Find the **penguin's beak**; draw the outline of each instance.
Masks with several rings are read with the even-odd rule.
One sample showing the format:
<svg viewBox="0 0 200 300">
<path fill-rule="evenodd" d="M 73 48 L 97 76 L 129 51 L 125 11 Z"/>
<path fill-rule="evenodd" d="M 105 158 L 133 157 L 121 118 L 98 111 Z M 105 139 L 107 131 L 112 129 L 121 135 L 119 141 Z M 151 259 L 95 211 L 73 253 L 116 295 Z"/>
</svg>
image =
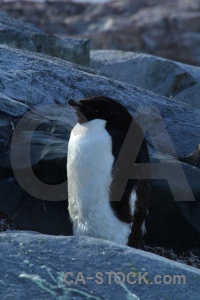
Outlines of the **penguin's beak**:
<svg viewBox="0 0 200 300">
<path fill-rule="evenodd" d="M 80 124 L 88 121 L 86 117 L 84 115 L 83 110 L 82 112 L 83 108 L 84 108 L 82 103 L 79 102 L 81 101 L 75 101 L 70 99 L 69 101 L 68 99 L 68 104 L 72 107 L 76 114 L 77 115 L 78 123 L 80 123 Z"/>
<path fill-rule="evenodd" d="M 70 99 L 69 101 L 68 99 L 68 104 L 76 111 L 80 111 L 81 107 L 82 107 L 81 103 L 78 102 Z"/>
</svg>

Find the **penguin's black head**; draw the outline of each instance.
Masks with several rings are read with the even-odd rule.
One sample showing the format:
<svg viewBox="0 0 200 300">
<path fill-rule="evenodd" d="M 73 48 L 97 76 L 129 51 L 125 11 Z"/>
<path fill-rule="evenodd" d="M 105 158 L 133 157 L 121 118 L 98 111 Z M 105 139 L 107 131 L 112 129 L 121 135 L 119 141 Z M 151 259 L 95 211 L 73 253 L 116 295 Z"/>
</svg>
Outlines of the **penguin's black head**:
<svg viewBox="0 0 200 300">
<path fill-rule="evenodd" d="M 81 99 L 77 101 L 71 100 L 68 101 L 68 103 L 75 111 L 77 115 L 79 124 L 80 123 L 84 123 L 95 119 L 101 119 L 106 120 L 107 124 L 112 123 L 116 125 L 118 124 L 121 125 L 128 123 L 126 122 L 130 123 L 132 117 L 131 115 L 125 107 L 118 102 L 108 97 L 102 96 L 97 96 L 95 97 L 88 98 L 84 99 Z"/>
</svg>

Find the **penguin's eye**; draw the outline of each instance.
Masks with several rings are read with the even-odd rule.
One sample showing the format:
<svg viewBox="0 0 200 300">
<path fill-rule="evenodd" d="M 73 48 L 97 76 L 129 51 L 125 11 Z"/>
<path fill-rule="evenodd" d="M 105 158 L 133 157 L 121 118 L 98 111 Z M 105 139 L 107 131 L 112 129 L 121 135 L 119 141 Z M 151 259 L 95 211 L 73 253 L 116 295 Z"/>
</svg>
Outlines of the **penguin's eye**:
<svg viewBox="0 0 200 300">
<path fill-rule="evenodd" d="M 94 108 L 94 112 L 99 113 L 101 113 L 103 109 L 103 107 L 99 106 Z"/>
<path fill-rule="evenodd" d="M 104 110 L 104 104 L 102 103 L 96 103 L 96 104 L 93 108 L 95 113 L 102 113 Z"/>
</svg>

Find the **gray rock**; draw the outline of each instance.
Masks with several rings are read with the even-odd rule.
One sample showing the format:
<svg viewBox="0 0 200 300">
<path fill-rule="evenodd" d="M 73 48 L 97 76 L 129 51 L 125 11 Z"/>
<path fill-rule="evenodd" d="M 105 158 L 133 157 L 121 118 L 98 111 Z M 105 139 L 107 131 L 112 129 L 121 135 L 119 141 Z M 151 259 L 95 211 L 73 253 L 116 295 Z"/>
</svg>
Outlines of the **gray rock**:
<svg viewBox="0 0 200 300">
<path fill-rule="evenodd" d="M 8 230 L 17 230 L 16 224 L 15 226 L 13 222 L 5 213 L 0 212 L 0 232 L 2 232 Z"/>
<path fill-rule="evenodd" d="M 103 95 L 112 97 L 123 103 L 129 109 L 132 114 L 138 114 L 137 118 L 145 130 L 151 130 L 151 138 L 157 141 L 157 150 L 165 153 L 172 154 L 172 150 L 168 142 L 163 143 L 164 133 L 159 130 L 165 125 L 168 133 L 179 156 L 183 156 L 193 151 L 199 143 L 199 128 L 200 112 L 180 102 L 173 102 L 165 98 L 135 87 L 103 77 L 96 71 L 76 65 L 57 59 L 43 56 L 36 53 L 29 53 L 16 49 L 5 46 L 0 46 L 0 62 L 1 64 L 0 77 L 1 82 L 0 91 L 9 97 L 30 107 L 48 105 L 45 109 L 47 116 L 53 105 L 61 105 L 67 108 L 63 112 L 62 121 L 65 116 L 71 118 L 67 120 L 72 126 L 75 122 L 73 112 L 69 113 L 69 108 L 66 101 L 71 98 L 76 99 L 97 95 Z M 188 137 L 186 141 L 185 137 L 186 132 Z M 151 141 L 148 145 L 152 146 Z M 191 127 L 191 119 L 193 124 Z"/>
<path fill-rule="evenodd" d="M 175 186 L 179 194 L 178 201 L 175 201 L 174 196 L 167 181 L 165 180 L 160 180 L 156 179 L 152 180 L 152 192 L 149 210 L 149 214 L 146 221 L 146 227 L 147 233 L 145 237 L 145 241 L 147 245 L 164 247 L 166 249 L 173 249 L 178 252 L 191 251 L 200 256 L 200 225 L 199 221 L 200 207 L 200 170 L 190 165 L 181 162 L 181 166 L 184 171 L 187 180 L 195 198 L 195 201 L 183 201 L 187 199 L 187 189 L 180 178 L 177 181 L 177 172 L 170 172 L 170 178 Z M 163 155 L 159 156 L 151 156 L 151 163 L 158 163 L 160 159 L 170 167 L 179 164 L 179 162 L 171 157 Z M 158 178 L 158 173 L 167 172 L 167 167 L 164 169 L 160 168 L 157 172 L 153 172 L 153 177 Z"/>
<path fill-rule="evenodd" d="M 0 44 L 6 44 L 10 46 L 25 50 L 41 53 L 59 58 L 76 63 L 84 65 L 88 65 L 89 61 L 89 41 L 85 39 L 86 40 L 67 38 L 63 39 L 63 40 L 55 36 L 50 36 L 40 29 L 36 28 L 34 25 L 22 22 L 22 21 L 14 19 L 3 13 L 0 13 Z"/>
<path fill-rule="evenodd" d="M 69 217 L 68 208 L 68 204 L 67 200 L 55 201 L 41 200 L 28 194 L 20 187 L 22 192 L 22 196 L 18 202 L 17 205 L 14 216 L 10 218 L 10 210 L 15 210 L 11 207 L 7 214 L 14 224 L 19 230 L 27 230 L 34 231 L 50 235 L 54 235 L 58 236 L 61 235 L 65 236 L 69 236 L 73 235 L 72 228 L 72 224 Z M 12 203 L 16 206 L 17 198 L 15 195 L 10 193 L 10 203 Z M 1 207 L 4 207 L 3 198 L 1 202 Z M 4 181 L 5 184 L 9 187 L 8 182 Z M 55 177 L 59 173 L 53 173 Z M 44 171 L 45 167 L 44 165 L 43 169 Z"/>
<path fill-rule="evenodd" d="M 29 108 L 28 106 L 24 104 L 14 100 L 2 93 L 0 93 L 1 111 L 2 113 L 15 117 L 21 117 L 27 112 Z"/>
<path fill-rule="evenodd" d="M 14 165 L 16 169 L 23 169 L 28 168 L 32 165 L 35 166 L 41 161 L 50 163 L 54 162 L 55 166 L 59 166 L 59 161 L 64 159 L 66 161 L 67 146 L 71 130 L 72 127 L 65 122 L 62 122 L 62 118 L 56 121 L 56 117 L 59 118 L 59 110 L 63 109 L 62 110 L 62 114 L 66 113 L 65 112 L 65 107 L 59 106 L 55 106 L 47 107 L 53 111 L 54 111 L 54 117 L 46 116 L 40 114 L 42 113 L 27 113 L 25 118 L 21 120 L 17 119 L 14 122 L 14 128 L 17 128 L 14 133 L 12 144 L 16 149 L 12 152 L 13 157 Z M 30 154 L 30 160 L 21 158 L 26 156 L 27 150 L 27 145 L 31 145 Z M 9 164 L 3 167 L 12 167 Z"/>
<path fill-rule="evenodd" d="M 14 133 L 11 127 L 15 128 L 19 121 L 18 106 L 24 105 L 14 100 L 12 103 L 11 115 L 0 113 L 0 185 L 0 211 L 6 214 L 13 221 L 17 228 L 25 230 L 31 230 L 38 231 L 43 233 L 59 235 L 72 235 L 72 226 L 69 219 L 67 198 L 66 165 L 67 141 L 72 127 L 63 122 L 62 118 L 58 121 L 59 114 L 62 108 L 62 113 L 64 113 L 64 107 L 51 107 L 52 111 L 49 111 L 49 116 L 44 116 L 44 111 L 38 111 L 34 114 L 33 112 L 28 114 L 23 128 L 19 128 L 19 135 L 15 129 Z M 30 195 L 23 188 L 21 181 L 14 179 L 10 159 L 10 151 L 12 143 L 12 137 L 17 143 L 13 151 L 14 168 L 19 169 L 18 176 L 27 182 L 28 178 L 27 174 L 31 166 L 36 177 L 42 182 L 47 185 L 65 183 L 63 189 L 58 189 L 62 196 L 60 201 L 44 201 Z M 27 152 L 27 143 L 31 144 L 30 152 Z M 43 194 L 46 196 L 46 192 L 44 188 Z M 32 188 L 31 183 L 28 187 Z M 50 112 L 55 114 L 51 116 Z M 4 101 L 2 106 L 4 109 Z"/>
<path fill-rule="evenodd" d="M 1 208 L 0 210 L 11 218 L 14 218 L 17 209 L 21 199 L 22 199 L 23 195 L 23 191 L 18 184 L 14 178 L 10 176 L 10 177 L 5 178 L 1 179 L 0 184 L 1 195 L 0 204 Z"/>
<path fill-rule="evenodd" d="M 101 1 L 84 2 L 63 0 L 49 1 L 30 1 L 4 1 L 1 5 L 1 10 L 6 11 L 14 17 L 22 19 L 27 22 L 32 22 L 49 33 L 61 36 L 84 37 L 91 40 L 91 47 L 94 49 L 115 49 L 127 51 L 134 51 L 152 54 L 196 65 L 200 65 L 200 26 L 199 22 L 200 16 L 200 5 L 198 0 L 133 0 L 123 0 L 107 1 L 104 3 Z"/>
<path fill-rule="evenodd" d="M 199 91 L 200 81 L 200 68 L 180 63 L 170 60 L 150 55 L 138 53 L 110 50 L 93 50 L 91 53 L 91 58 L 90 67 L 99 71 L 103 74 L 109 77 L 153 92 L 168 97 L 172 101 L 178 100 L 188 104 L 196 108 L 200 109 Z"/>
<path fill-rule="evenodd" d="M 199 96 L 200 94 L 200 83 L 195 83 L 194 85 L 182 91 L 171 100 L 176 100 L 181 101 L 190 105 L 194 107 L 195 108 L 200 109 L 200 100 Z"/>
<path fill-rule="evenodd" d="M 172 299 L 183 300 L 181 299 L 195 300 L 199 299 L 200 288 L 198 283 L 200 278 L 200 271 L 194 268 L 162 258 L 156 255 L 122 246 L 118 246 L 114 243 L 107 242 L 102 240 L 84 237 L 61 237 L 49 236 L 25 232 L 6 232 L 0 234 L 1 270 L 0 279 L 2 299 L 20 299 L 24 300 L 28 297 L 32 299 L 86 299 L 88 298 L 96 300 L 123 299 L 142 300 L 159 299 L 161 300 Z M 115 272 L 110 275 L 105 272 Z M 161 283 L 156 285 L 156 279 Z M 123 284 L 118 283 L 124 280 Z"/>
</svg>

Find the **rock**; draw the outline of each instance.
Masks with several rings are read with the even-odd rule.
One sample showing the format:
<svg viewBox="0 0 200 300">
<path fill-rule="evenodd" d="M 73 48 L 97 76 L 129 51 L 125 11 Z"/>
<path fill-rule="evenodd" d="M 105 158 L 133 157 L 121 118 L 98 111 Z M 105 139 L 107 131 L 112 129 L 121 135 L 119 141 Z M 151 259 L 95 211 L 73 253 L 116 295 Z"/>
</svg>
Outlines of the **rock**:
<svg viewBox="0 0 200 300">
<path fill-rule="evenodd" d="M 40 29 L 36 28 L 34 25 L 25 23 L 12 18 L 7 15 L 3 13 L 0 13 L 0 44 L 4 44 L 21 49 L 41 53 L 60 58 L 65 60 L 84 65 L 88 65 L 89 61 L 89 40 L 81 40 L 69 38 L 61 39 L 54 36 L 50 36 Z"/>
<path fill-rule="evenodd" d="M 1 108 L 1 112 L 5 114 L 7 114 L 16 117 L 22 117 L 28 110 L 29 109 L 27 105 L 24 104 L 14 100 L 14 99 L 9 98 L 9 97 L 2 93 L 0 93 Z"/>
<path fill-rule="evenodd" d="M 61 43 L 62 49 L 60 52 L 61 53 L 58 57 L 71 62 L 86 66 L 88 66 L 90 61 L 90 43 L 88 39 L 77 39 L 68 37 L 64 37 L 66 38 L 61 39 Z M 55 56 L 57 55 L 53 55 L 51 56 Z"/>
<path fill-rule="evenodd" d="M 198 95 L 199 95 L 200 91 L 200 83 L 195 83 L 194 86 L 192 86 L 186 89 L 181 92 L 175 97 L 174 96 L 174 100 L 182 101 L 183 102 L 189 104 L 194 107 L 198 109 L 200 109 L 200 103 Z"/>
<path fill-rule="evenodd" d="M 97 71 L 59 59 L 2 45 L 0 49 L 0 90 L 1 94 L 0 111 L 1 115 L 0 122 L 0 146 L 1 151 L 0 170 L 2 182 L 0 193 L 0 211 L 5 212 L 14 222 L 19 229 L 33 230 L 48 234 L 63 235 L 72 235 L 72 228 L 67 209 L 67 193 L 66 170 L 67 142 L 71 128 L 76 122 L 74 113 L 67 104 L 68 99 L 76 99 L 88 97 L 95 95 L 103 95 L 113 97 L 126 106 L 142 125 L 145 133 L 148 129 L 148 143 L 151 156 L 156 152 L 174 155 L 176 150 L 178 156 L 183 156 L 194 151 L 199 142 L 200 118 L 200 112 L 181 102 L 173 102 L 168 99 L 125 83 L 113 80 L 102 75 Z M 191 208 L 180 208 L 176 206 L 176 211 L 184 225 L 191 221 L 183 215 Z M 184 238 L 181 250 L 190 250 L 194 245 L 194 241 L 198 234 L 187 240 Z M 169 238 L 168 243 L 169 247 L 175 247 L 174 236 L 168 231 Z M 187 232 L 194 232 L 197 224 L 192 223 L 183 227 L 188 226 Z M 169 200 L 169 219 L 173 213 L 172 196 Z M 198 176 L 193 187 L 198 193 Z M 154 209 L 156 215 L 156 209 L 154 205 L 150 215 L 154 220 Z M 149 224 L 149 228 L 159 227 L 157 223 Z M 163 241 L 155 240 L 151 241 L 159 244 Z M 160 193 L 161 186 L 157 185 Z M 150 235 L 154 232 L 148 230 Z M 163 216 L 159 211 L 158 216 Z"/>
<path fill-rule="evenodd" d="M 59 106 L 56 110 L 51 107 L 54 112 L 54 116 L 48 118 L 43 115 L 38 110 L 37 114 L 28 114 L 28 119 L 25 127 L 19 129 L 20 134 L 16 137 L 17 131 L 11 132 L 10 122 L 13 120 L 13 129 L 19 121 L 18 106 L 21 102 L 14 101 L 10 101 L 13 105 L 11 112 L 11 116 L 2 115 L 0 123 L 0 132 L 2 136 L 1 143 L 1 159 L 0 176 L 2 177 L 0 183 L 0 212 L 6 213 L 15 225 L 20 229 L 38 231 L 43 233 L 59 235 L 72 235 L 72 225 L 69 219 L 67 198 L 66 165 L 67 141 L 72 127 L 62 122 L 55 121 L 59 114 Z M 22 182 L 22 177 L 27 184 L 29 189 L 32 189 L 32 184 L 29 184 L 27 175 L 32 165 L 34 174 L 39 180 L 45 184 L 58 184 L 65 182 L 63 189 L 59 189 L 60 193 L 62 192 L 62 196 L 59 201 L 43 201 L 29 194 L 23 187 Z M 12 169 L 10 158 L 10 150 L 12 143 L 12 135 L 14 140 L 17 138 L 17 144 L 13 151 L 14 166 L 17 170 Z M 27 160 L 27 142 L 31 143 L 31 154 L 30 151 Z M 48 198 L 45 189 L 40 192 Z M 17 180 L 13 176 L 13 172 L 18 175 Z M 62 113 L 65 111 L 62 108 Z M 33 127 L 39 125 L 37 128 Z"/>
<path fill-rule="evenodd" d="M 200 145 L 198 145 L 197 149 L 192 153 L 184 157 L 181 157 L 180 160 L 186 163 L 194 166 L 198 168 L 200 168 Z"/>
<path fill-rule="evenodd" d="M 76 3 L 72 1 L 56 1 L 4 1 L 1 5 L 1 10 L 7 12 L 12 16 L 35 24 L 50 34 L 64 37 L 68 36 L 91 39 L 91 47 L 94 49 L 113 49 L 142 52 L 164 57 L 200 66 L 200 36 L 199 32 L 200 28 L 200 5 L 198 0 L 171 0 L 167 1 L 155 0 L 139 0 L 135 1 L 129 0 L 119 1 L 121 0 L 109 1 L 106 3 Z"/>
<path fill-rule="evenodd" d="M 131 299 L 136 300 L 141 299 L 156 299 L 165 300 L 167 297 L 173 299 L 198 299 L 200 288 L 198 282 L 200 278 L 200 273 L 197 269 L 175 262 L 169 260 L 147 252 L 137 250 L 96 239 L 84 237 L 58 237 L 32 233 L 28 232 L 18 232 L 9 232 L 1 233 L 0 238 L 1 260 L 1 268 L 0 281 L 2 285 L 1 292 L 3 300 L 7 297 L 24 300 L 28 297 L 35 299 L 84 299 L 89 298 L 98 300 L 103 299 Z M 121 280 L 122 284 L 118 284 Z"/>
<path fill-rule="evenodd" d="M 199 93 L 200 79 L 200 69 L 197 67 L 191 66 L 174 61 L 150 55 L 138 53 L 112 50 L 93 50 L 91 53 L 91 58 L 90 67 L 99 71 L 103 74 L 113 79 L 128 83 L 167 97 L 172 101 L 181 101 L 194 107 L 200 109 L 200 102 L 198 97 Z"/>
<path fill-rule="evenodd" d="M 102 76 L 96 71 L 76 65 L 54 58 L 46 57 L 36 53 L 29 52 L 29 53 L 2 45 L 0 48 L 0 61 L 1 65 L 0 76 L 1 82 L 0 91 L 8 97 L 16 101 L 24 103 L 30 108 L 35 108 L 43 105 L 47 117 L 49 111 L 52 116 L 52 109 L 56 111 L 55 106 L 57 106 L 60 113 L 63 112 L 62 118 L 59 114 L 59 118 L 65 119 L 70 125 L 75 124 L 75 118 L 66 101 L 71 98 L 76 99 L 97 95 L 103 95 L 113 97 L 126 106 L 132 114 L 137 114 L 137 118 L 146 132 L 147 126 L 152 138 L 158 142 L 157 149 L 161 152 L 170 154 L 174 152 L 167 143 L 163 144 L 163 133 L 159 132 L 164 119 L 166 128 L 171 139 L 178 156 L 183 156 L 193 151 L 199 143 L 199 124 L 200 112 L 180 102 L 175 103 L 165 98 L 146 91 Z M 185 139 L 185 132 L 188 132 L 188 140 Z M 193 119 L 193 126 L 189 125 Z M 151 147 L 153 143 L 149 141 Z"/>
<path fill-rule="evenodd" d="M 0 232 L 8 230 L 11 230 L 9 229 L 14 230 L 18 228 L 13 224 L 13 222 L 8 216 L 1 212 L 0 213 Z"/>
<path fill-rule="evenodd" d="M 180 178 L 177 181 L 177 174 L 175 171 L 171 173 L 170 179 L 172 180 L 178 191 L 179 197 L 178 201 L 174 201 L 174 196 L 169 186 L 169 183 L 165 180 L 160 180 L 156 179 L 152 180 L 152 192 L 149 210 L 149 214 L 146 221 L 146 227 L 147 233 L 145 236 L 145 241 L 147 245 L 164 247 L 166 249 L 172 249 L 175 251 L 180 253 L 185 251 L 192 252 L 198 251 L 198 255 L 200 255 L 200 225 L 199 221 L 200 207 L 200 170 L 190 165 L 181 162 L 181 167 L 183 168 L 185 175 L 195 198 L 195 201 L 184 201 L 187 194 L 187 190 Z M 161 159 L 169 167 L 174 164 L 178 164 L 179 162 L 168 156 L 151 156 L 151 163 L 158 163 Z M 158 172 L 153 172 L 153 177 L 158 178 Z M 167 166 L 164 171 L 166 173 Z M 160 168 L 160 173 L 163 171 Z"/>
<path fill-rule="evenodd" d="M 17 209 L 14 216 L 12 220 L 15 225 L 20 230 L 28 230 L 42 233 L 46 234 L 55 235 L 71 236 L 73 234 L 72 229 L 72 224 L 69 217 L 68 208 L 68 204 L 67 200 L 55 201 L 43 201 L 34 197 L 23 191 L 23 195 L 18 204 Z"/>
<path fill-rule="evenodd" d="M 3 179 L 1 179 L 0 183 L 1 197 L 0 202 L 1 208 L 1 212 L 5 213 L 7 215 L 11 218 L 14 218 L 17 208 L 23 196 L 23 191 L 20 187 L 19 185 L 14 178 L 10 176 Z"/>
</svg>

